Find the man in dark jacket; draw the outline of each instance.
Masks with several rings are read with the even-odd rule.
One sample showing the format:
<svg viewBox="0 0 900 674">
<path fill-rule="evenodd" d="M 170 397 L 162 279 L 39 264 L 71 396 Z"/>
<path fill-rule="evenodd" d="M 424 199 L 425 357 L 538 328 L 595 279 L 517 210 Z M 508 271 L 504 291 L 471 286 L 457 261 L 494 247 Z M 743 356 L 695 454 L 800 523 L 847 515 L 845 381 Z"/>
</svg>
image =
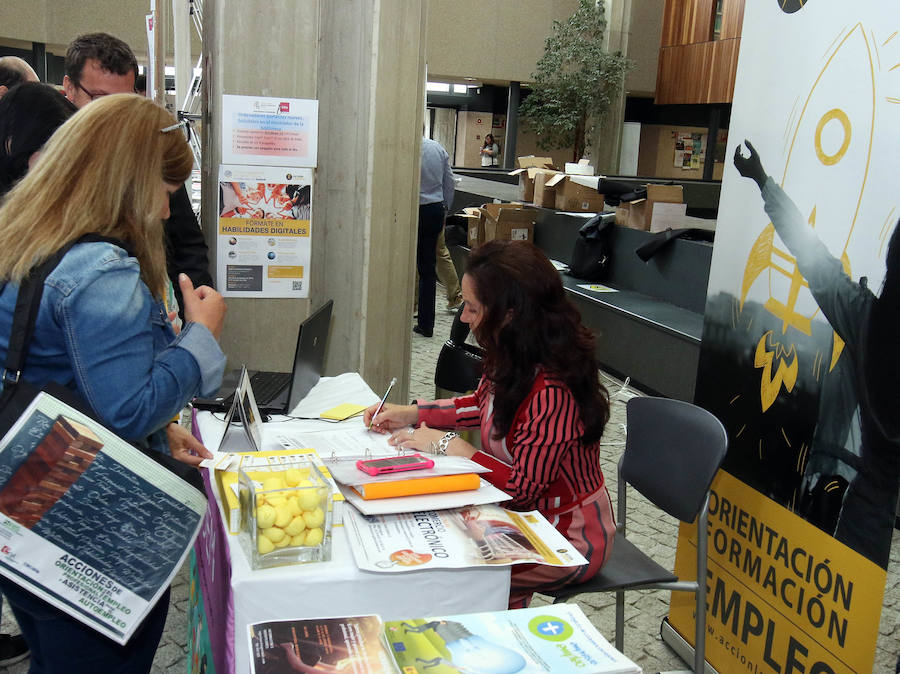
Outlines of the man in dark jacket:
<svg viewBox="0 0 900 674">
<path fill-rule="evenodd" d="M 105 33 L 93 33 L 79 36 L 69 46 L 66 53 L 63 86 L 66 97 L 79 108 L 105 95 L 120 93 L 134 93 L 137 73 L 137 61 L 129 46 L 121 40 Z M 177 277 L 182 271 L 190 277 L 195 287 L 202 285 L 213 286 L 208 263 L 208 250 L 189 198 L 186 188 L 183 186 L 170 197 L 170 217 L 165 223 L 167 247 L 167 268 L 179 305 L 183 304 Z"/>
</svg>

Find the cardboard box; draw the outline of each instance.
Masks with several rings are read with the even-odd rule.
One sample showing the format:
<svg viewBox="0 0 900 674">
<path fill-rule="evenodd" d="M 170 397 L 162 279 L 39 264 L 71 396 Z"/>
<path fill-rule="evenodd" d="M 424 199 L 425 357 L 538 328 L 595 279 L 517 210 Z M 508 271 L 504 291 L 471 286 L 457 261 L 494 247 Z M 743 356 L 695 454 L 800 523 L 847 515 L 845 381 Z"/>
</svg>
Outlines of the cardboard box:
<svg viewBox="0 0 900 674">
<path fill-rule="evenodd" d="M 639 230 L 646 230 L 646 225 L 645 212 L 647 202 L 645 198 L 631 202 L 622 202 L 616 210 L 616 215 L 615 224 L 621 226 Z"/>
<path fill-rule="evenodd" d="M 518 197 L 520 201 L 531 203 L 534 199 L 534 190 L 535 178 L 538 173 L 545 172 L 556 173 L 555 171 L 537 167 L 515 169 L 507 174 L 519 176 L 519 193 Z"/>
<path fill-rule="evenodd" d="M 548 181 L 546 185 L 555 188 L 555 208 L 560 211 L 575 212 L 601 212 L 604 207 L 604 196 L 597 192 L 599 177 L 591 176 L 568 175 L 564 174 L 555 176 Z"/>
<path fill-rule="evenodd" d="M 645 211 L 645 230 L 650 230 L 650 226 L 652 221 L 653 205 L 656 203 L 674 203 L 678 204 L 683 202 L 683 187 L 680 185 L 662 185 L 648 184 L 647 189 L 647 205 Z"/>
<path fill-rule="evenodd" d="M 669 185 L 647 184 L 647 198 L 623 203 L 616 210 L 616 224 L 622 226 L 650 232 L 654 205 L 658 203 L 673 203 L 678 204 L 683 202 L 683 189 L 681 185 Z"/>
<path fill-rule="evenodd" d="M 650 232 L 664 231 L 668 229 L 682 229 L 691 228 L 715 231 L 717 220 L 700 218 L 686 215 L 687 204 L 681 203 L 664 203 L 658 202 L 653 205 L 651 217 Z"/>
<path fill-rule="evenodd" d="M 534 180 L 534 187 L 533 202 L 535 206 L 550 208 L 555 208 L 555 188 L 547 183 L 552 180 L 555 176 L 564 175 L 561 172 L 545 170 L 540 172 L 536 173 Z"/>
<path fill-rule="evenodd" d="M 482 208 L 466 207 L 461 215 L 465 218 L 466 222 L 467 236 L 467 241 L 469 248 L 474 248 L 484 243 L 485 237 L 485 232 L 484 225 L 486 212 Z"/>
<path fill-rule="evenodd" d="M 533 241 L 534 225 L 537 213 L 532 209 L 523 207 L 523 204 L 487 204 L 482 208 L 485 212 L 484 230 L 485 234 L 485 241 L 496 239 Z"/>
<path fill-rule="evenodd" d="M 588 159 L 580 159 L 577 163 L 567 162 L 565 164 L 565 174 L 592 176 L 595 174 L 595 169 L 590 163 Z"/>
<path fill-rule="evenodd" d="M 516 163 L 516 168 L 527 168 L 532 167 L 539 168 L 554 169 L 552 157 L 540 157 L 532 155 L 527 156 L 522 156 L 517 158 Z"/>
</svg>

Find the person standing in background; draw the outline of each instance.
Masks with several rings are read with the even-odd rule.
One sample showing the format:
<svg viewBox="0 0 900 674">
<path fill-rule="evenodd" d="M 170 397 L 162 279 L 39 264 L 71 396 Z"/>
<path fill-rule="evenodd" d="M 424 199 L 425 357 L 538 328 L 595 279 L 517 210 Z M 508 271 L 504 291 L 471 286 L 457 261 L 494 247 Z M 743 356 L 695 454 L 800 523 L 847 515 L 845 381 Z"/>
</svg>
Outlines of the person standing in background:
<svg viewBox="0 0 900 674">
<path fill-rule="evenodd" d="M 438 142 L 423 137 L 421 148 L 419 211 L 416 261 L 419 278 L 418 284 L 419 296 L 418 319 L 412 331 L 429 339 L 433 333 L 435 314 L 436 268 L 436 251 L 438 238 L 443 229 L 444 217 L 453 200 L 454 190 L 454 182 L 448 153 Z"/>
<path fill-rule="evenodd" d="M 66 97 L 79 109 L 104 96 L 119 93 L 136 93 L 137 61 L 130 47 L 120 39 L 105 33 L 92 33 L 79 36 L 68 47 L 65 59 L 65 73 L 62 86 Z M 179 307 L 184 306 L 178 279 L 180 273 L 187 274 L 196 288 L 202 285 L 213 287 L 213 280 L 209 272 L 208 249 L 186 189 L 183 185 L 169 199 L 170 216 L 165 222 L 165 229 L 167 270 Z"/>
<path fill-rule="evenodd" d="M 481 163 L 482 167 L 499 166 L 499 160 L 500 150 L 499 146 L 495 141 L 493 135 L 489 133 L 485 137 L 483 145 L 480 151 L 481 157 Z"/>
<path fill-rule="evenodd" d="M 0 99 L 4 96 L 9 89 L 18 84 L 26 82 L 40 82 L 39 78 L 31 66 L 24 60 L 18 57 L 12 56 L 0 57 Z"/>
</svg>

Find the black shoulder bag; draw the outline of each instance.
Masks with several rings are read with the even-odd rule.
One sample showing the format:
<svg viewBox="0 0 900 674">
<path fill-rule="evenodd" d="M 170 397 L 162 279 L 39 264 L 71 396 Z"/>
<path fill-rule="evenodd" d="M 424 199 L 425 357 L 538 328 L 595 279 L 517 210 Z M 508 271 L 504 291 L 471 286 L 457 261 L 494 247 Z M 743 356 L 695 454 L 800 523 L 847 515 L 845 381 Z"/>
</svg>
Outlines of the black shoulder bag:
<svg viewBox="0 0 900 674">
<path fill-rule="evenodd" d="M 5 435 L 37 395 L 43 391 L 96 420 L 93 410 L 73 391 L 52 381 L 39 388 L 24 380 L 22 374 L 33 334 L 43 292 L 44 282 L 72 246 L 83 241 L 108 241 L 122 247 L 121 242 L 96 235 L 87 235 L 76 241 L 70 242 L 37 267 L 33 268 L 20 284 L 8 345 L 5 365 L 2 375 L 3 390 L 0 394 L 0 436 Z"/>
<path fill-rule="evenodd" d="M 569 274 L 578 279 L 589 281 L 599 281 L 606 278 L 611 261 L 612 246 L 610 239 L 611 229 L 610 225 L 614 220 L 614 214 L 598 214 L 587 221 L 579 230 L 579 235 L 576 239 L 569 266 Z"/>
</svg>

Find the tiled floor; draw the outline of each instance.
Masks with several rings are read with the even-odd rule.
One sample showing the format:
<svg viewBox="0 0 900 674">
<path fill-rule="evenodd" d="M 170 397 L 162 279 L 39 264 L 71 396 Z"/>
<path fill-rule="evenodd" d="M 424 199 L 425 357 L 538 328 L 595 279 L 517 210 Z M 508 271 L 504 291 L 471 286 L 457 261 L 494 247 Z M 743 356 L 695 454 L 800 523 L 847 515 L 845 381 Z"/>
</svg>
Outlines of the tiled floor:
<svg viewBox="0 0 900 674">
<path fill-rule="evenodd" d="M 648 673 L 685 668 L 685 664 L 659 637 L 659 625 L 668 612 L 668 594 L 660 591 L 626 592 L 626 654 Z M 895 531 L 873 671 L 881 674 L 893 672 L 900 648 L 900 532 Z M 186 671 L 187 603 L 187 574 L 184 568 L 173 583 L 167 624 L 152 670 L 153 674 L 182 674 Z M 410 384 L 411 397 L 434 398 L 434 368 L 440 348 L 449 335 L 452 315 L 439 309 L 444 306 L 439 295 L 434 337 L 430 338 L 412 335 L 412 376 Z M 653 545 L 659 562 L 672 566 L 674 562 L 677 528 L 674 520 L 659 517 L 657 510 L 638 501 L 630 500 L 630 534 L 638 545 Z M 636 392 L 610 377 L 604 377 L 613 402 L 612 416 L 603 440 L 602 466 L 615 499 L 615 466 L 623 447 L 624 431 L 624 403 Z M 614 597 L 610 594 L 581 595 L 578 602 L 599 630 L 612 641 L 614 631 Z M 8 607 L 4 606 L 1 631 L 18 631 Z M 6 668 L 0 668 L 0 674 L 25 674 L 28 669 L 28 660 Z M 537 596 L 535 603 L 546 600 Z"/>
</svg>

